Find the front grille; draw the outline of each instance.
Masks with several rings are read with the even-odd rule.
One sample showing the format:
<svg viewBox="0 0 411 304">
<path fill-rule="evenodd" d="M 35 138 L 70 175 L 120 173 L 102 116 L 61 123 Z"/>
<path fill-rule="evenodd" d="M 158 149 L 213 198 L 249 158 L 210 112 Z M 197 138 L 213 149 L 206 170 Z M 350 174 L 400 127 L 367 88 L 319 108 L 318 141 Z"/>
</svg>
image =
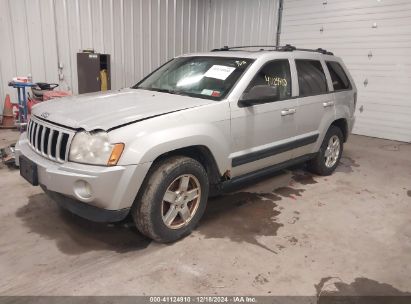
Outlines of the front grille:
<svg viewBox="0 0 411 304">
<path fill-rule="evenodd" d="M 34 151 L 51 160 L 56 161 L 62 163 L 68 161 L 68 157 L 70 144 L 74 134 L 72 131 L 35 119 L 32 117 L 29 122 L 27 130 L 27 136 L 31 147 Z"/>
</svg>

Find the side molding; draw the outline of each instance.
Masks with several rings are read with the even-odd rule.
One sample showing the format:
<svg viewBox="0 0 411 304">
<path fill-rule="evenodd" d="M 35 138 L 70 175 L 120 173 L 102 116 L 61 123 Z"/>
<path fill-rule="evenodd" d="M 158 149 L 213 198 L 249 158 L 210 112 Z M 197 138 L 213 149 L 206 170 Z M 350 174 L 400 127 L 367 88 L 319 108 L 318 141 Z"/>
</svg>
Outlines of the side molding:
<svg viewBox="0 0 411 304">
<path fill-rule="evenodd" d="M 241 176 L 236 177 L 230 180 L 226 181 L 222 183 L 222 191 L 231 191 L 245 183 L 248 182 L 254 181 L 267 176 L 281 170 L 293 165 L 304 162 L 316 157 L 317 153 L 312 153 L 314 154 L 309 154 L 301 156 L 297 158 L 293 159 L 271 166 L 252 172 L 246 174 Z"/>
<path fill-rule="evenodd" d="M 301 147 L 306 145 L 311 144 L 316 142 L 320 134 L 311 135 L 306 137 L 295 140 L 291 142 L 260 150 L 260 151 L 253 152 L 233 158 L 232 161 L 232 167 L 238 166 L 265 158 L 269 157 Z"/>
</svg>

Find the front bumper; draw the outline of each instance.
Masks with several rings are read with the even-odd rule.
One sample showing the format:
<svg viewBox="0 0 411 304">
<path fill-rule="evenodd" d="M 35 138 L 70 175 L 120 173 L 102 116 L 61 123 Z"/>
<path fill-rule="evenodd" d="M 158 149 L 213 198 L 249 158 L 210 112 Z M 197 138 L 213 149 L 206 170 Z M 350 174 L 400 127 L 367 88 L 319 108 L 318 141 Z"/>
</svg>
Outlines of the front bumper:
<svg viewBox="0 0 411 304">
<path fill-rule="evenodd" d="M 131 208 L 125 208 L 117 210 L 110 210 L 96 207 L 92 205 L 87 204 L 71 198 L 56 192 L 48 191 L 43 185 L 42 188 L 46 194 L 56 202 L 60 207 L 65 209 L 79 216 L 92 221 L 97 222 L 117 222 L 122 220 L 126 218 Z"/>
<path fill-rule="evenodd" d="M 70 162 L 62 163 L 58 163 L 45 158 L 33 151 L 29 144 L 25 132 L 21 136 L 16 148 L 16 160 L 21 154 L 33 161 L 37 166 L 38 180 L 43 189 L 47 189 L 48 194 L 55 193 L 59 195 L 50 195 L 54 198 L 64 203 L 64 196 L 72 206 L 76 200 L 77 201 L 94 207 L 111 211 L 116 210 L 129 209 L 132 205 L 145 176 L 147 173 L 151 163 L 147 163 L 136 165 L 106 167 L 102 166 L 87 165 Z M 68 209 L 79 215 L 88 218 L 81 214 L 84 208 L 73 208 Z"/>
</svg>

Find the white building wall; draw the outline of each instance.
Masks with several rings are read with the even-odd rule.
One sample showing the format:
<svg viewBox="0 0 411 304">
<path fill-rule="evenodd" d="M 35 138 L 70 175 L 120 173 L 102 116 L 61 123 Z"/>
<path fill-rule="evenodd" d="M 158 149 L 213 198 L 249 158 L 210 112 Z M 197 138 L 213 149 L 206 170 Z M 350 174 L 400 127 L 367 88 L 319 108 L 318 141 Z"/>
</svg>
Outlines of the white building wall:
<svg viewBox="0 0 411 304">
<path fill-rule="evenodd" d="M 284 7 L 281 40 L 281 44 L 290 44 L 304 48 L 316 48 L 321 47 L 331 51 L 336 55 L 343 58 L 354 78 L 359 91 L 355 126 L 353 133 L 408 142 L 411 142 L 411 101 L 410 97 L 411 77 L 411 0 L 284 0 Z"/>
<path fill-rule="evenodd" d="M 207 14 L 206 27 L 206 37 L 208 49 L 219 48 L 224 46 L 265 45 L 275 45 L 277 25 L 278 0 L 211 0 L 209 8 L 209 14 Z"/>
</svg>

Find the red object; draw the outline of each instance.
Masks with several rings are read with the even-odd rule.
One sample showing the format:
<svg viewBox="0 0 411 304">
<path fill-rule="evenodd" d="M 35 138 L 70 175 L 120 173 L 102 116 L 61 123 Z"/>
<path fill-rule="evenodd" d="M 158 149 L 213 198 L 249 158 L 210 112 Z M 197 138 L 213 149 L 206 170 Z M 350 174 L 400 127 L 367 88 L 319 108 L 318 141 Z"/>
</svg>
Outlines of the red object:
<svg viewBox="0 0 411 304">
<path fill-rule="evenodd" d="M 28 83 L 29 81 L 28 77 L 25 77 L 21 76 L 19 77 L 15 77 L 14 76 L 13 81 L 23 83 Z"/>
<path fill-rule="evenodd" d="M 220 92 L 218 91 L 213 91 L 211 95 L 211 96 L 216 97 L 220 97 Z"/>
<path fill-rule="evenodd" d="M 15 128 L 15 125 L 13 113 L 13 107 L 10 100 L 10 96 L 7 94 L 5 99 L 3 111 L 2 128 Z"/>
<path fill-rule="evenodd" d="M 43 99 L 44 101 L 56 98 L 62 98 L 60 97 L 70 96 L 71 94 L 71 92 L 65 91 L 55 91 L 51 90 L 49 91 L 44 91 L 43 95 Z"/>
<path fill-rule="evenodd" d="M 12 104 L 12 110 L 14 118 L 17 120 L 19 116 L 19 106 L 16 104 Z"/>
<path fill-rule="evenodd" d="M 38 103 L 42 101 L 38 100 L 30 98 L 29 98 L 27 102 L 28 113 L 31 114 L 32 107 Z"/>
</svg>

